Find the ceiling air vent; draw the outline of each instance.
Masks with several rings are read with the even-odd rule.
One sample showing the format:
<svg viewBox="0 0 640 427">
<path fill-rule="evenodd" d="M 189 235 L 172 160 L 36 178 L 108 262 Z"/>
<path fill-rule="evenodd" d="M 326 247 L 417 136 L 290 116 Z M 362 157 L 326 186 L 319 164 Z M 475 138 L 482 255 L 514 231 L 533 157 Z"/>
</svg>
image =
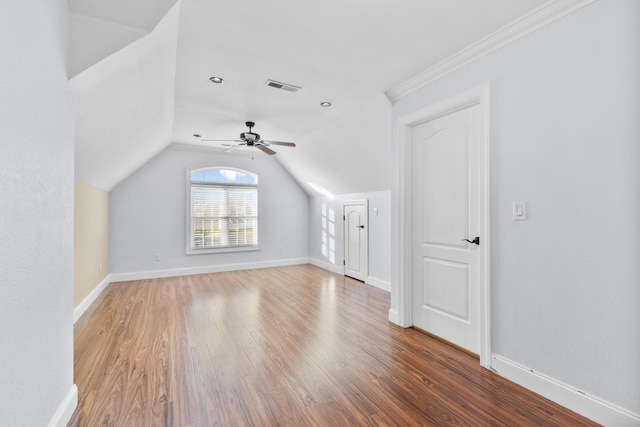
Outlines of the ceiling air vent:
<svg viewBox="0 0 640 427">
<path fill-rule="evenodd" d="M 268 81 L 267 79 L 266 85 L 274 88 L 283 90 L 291 92 L 296 92 L 301 89 L 301 87 L 285 83 L 284 83 L 269 79 Z"/>
</svg>

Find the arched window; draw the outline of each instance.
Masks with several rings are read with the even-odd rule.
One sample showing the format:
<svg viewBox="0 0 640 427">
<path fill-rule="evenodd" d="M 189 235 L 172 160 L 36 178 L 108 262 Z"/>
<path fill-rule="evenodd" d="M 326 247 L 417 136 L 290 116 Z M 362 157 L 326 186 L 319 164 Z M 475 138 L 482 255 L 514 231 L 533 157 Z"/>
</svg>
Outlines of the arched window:
<svg viewBox="0 0 640 427">
<path fill-rule="evenodd" d="M 247 250 L 256 249 L 258 244 L 258 175 L 241 169 L 225 167 L 208 167 L 189 170 L 188 175 L 189 198 L 188 213 L 189 220 L 187 250 L 188 254 L 215 252 L 230 250 Z"/>
</svg>

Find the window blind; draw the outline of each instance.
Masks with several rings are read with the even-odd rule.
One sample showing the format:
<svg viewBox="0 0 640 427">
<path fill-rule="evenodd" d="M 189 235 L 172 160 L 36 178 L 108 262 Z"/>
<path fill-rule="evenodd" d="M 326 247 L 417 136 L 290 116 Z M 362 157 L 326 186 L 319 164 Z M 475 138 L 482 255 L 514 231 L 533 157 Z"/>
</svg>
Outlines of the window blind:
<svg viewBox="0 0 640 427">
<path fill-rule="evenodd" d="M 226 247 L 253 246 L 258 244 L 257 188 L 251 187 L 208 185 L 191 185 L 191 249 L 219 248 Z"/>
</svg>

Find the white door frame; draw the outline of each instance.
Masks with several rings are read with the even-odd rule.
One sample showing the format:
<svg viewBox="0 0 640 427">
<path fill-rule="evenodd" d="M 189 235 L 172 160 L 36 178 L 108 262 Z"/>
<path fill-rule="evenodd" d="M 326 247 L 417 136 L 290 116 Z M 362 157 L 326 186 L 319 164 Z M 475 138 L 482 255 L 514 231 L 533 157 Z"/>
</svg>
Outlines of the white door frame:
<svg viewBox="0 0 640 427">
<path fill-rule="evenodd" d="M 342 202 L 343 226 L 342 230 L 343 236 L 342 240 L 343 242 L 343 275 L 346 275 L 346 242 L 347 237 L 346 228 L 346 214 L 345 207 L 349 205 L 364 205 L 365 233 L 365 248 L 366 254 L 363 268 L 364 278 L 363 282 L 368 283 L 368 270 L 369 249 L 368 245 L 369 237 L 368 199 L 363 199 L 361 200 L 351 200 Z"/>
<path fill-rule="evenodd" d="M 491 365 L 490 332 L 490 203 L 489 197 L 490 173 L 489 169 L 490 101 L 490 84 L 488 82 L 467 91 L 408 114 L 398 119 L 398 172 L 399 176 L 398 213 L 399 232 L 398 237 L 398 320 L 400 325 L 406 327 L 412 326 L 412 276 L 411 267 L 412 223 L 411 219 L 412 211 L 411 147 L 412 127 L 417 125 L 474 105 L 480 105 L 480 161 L 484 162 L 484 176 L 482 177 L 480 197 L 481 213 L 481 244 L 483 248 L 480 263 L 480 339 L 480 364 L 489 369 Z"/>
</svg>

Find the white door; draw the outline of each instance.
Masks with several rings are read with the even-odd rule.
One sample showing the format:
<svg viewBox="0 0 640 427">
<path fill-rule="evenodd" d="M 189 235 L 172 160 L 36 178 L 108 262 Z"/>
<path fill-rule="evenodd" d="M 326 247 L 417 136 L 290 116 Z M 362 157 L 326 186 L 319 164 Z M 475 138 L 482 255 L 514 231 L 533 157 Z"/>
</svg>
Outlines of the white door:
<svg viewBox="0 0 640 427">
<path fill-rule="evenodd" d="M 412 178 L 412 305 L 413 325 L 477 354 L 480 354 L 480 253 L 483 249 L 480 219 L 480 201 L 481 163 L 479 142 L 480 120 L 480 107 L 476 105 L 444 115 L 413 127 L 411 136 Z M 462 240 L 473 240 L 478 236 L 480 245 Z"/>
<path fill-rule="evenodd" d="M 343 207 L 344 231 L 344 257 L 345 275 L 365 282 L 367 276 L 368 260 L 368 203 L 364 201 L 360 202 L 345 203 Z"/>
</svg>

